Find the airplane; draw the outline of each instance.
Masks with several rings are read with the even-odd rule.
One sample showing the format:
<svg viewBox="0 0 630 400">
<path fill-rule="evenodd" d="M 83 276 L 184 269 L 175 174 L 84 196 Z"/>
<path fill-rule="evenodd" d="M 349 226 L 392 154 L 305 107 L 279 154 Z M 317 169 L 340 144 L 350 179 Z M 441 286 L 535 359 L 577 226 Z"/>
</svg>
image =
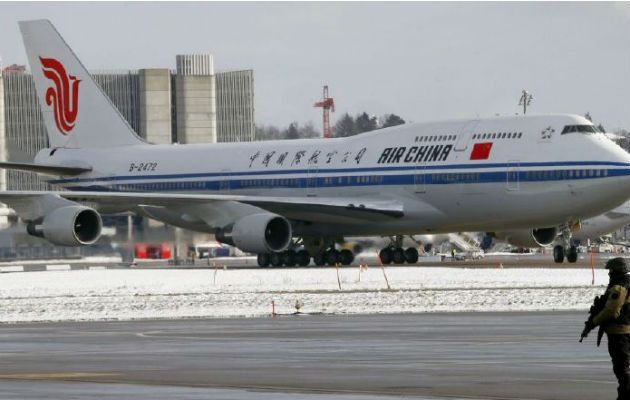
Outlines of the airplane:
<svg viewBox="0 0 630 400">
<path fill-rule="evenodd" d="M 585 243 L 590 240 L 596 240 L 603 236 L 615 231 L 625 226 L 630 225 L 630 200 L 620 206 L 595 217 L 586 219 L 580 222 L 579 230 L 573 232 L 571 241 L 573 246 L 576 246 Z M 519 242 L 511 237 L 509 232 L 488 232 L 483 240 L 485 248 L 489 248 L 495 238 L 504 241 L 515 246 L 522 247 Z M 558 243 L 554 247 L 554 261 L 557 263 L 563 263 L 563 257 L 560 257 L 563 239 L 561 235 L 557 239 L 549 244 Z M 576 262 L 571 259 L 567 256 L 569 262 Z"/>
<path fill-rule="evenodd" d="M 576 250 L 570 241 L 572 230 L 581 220 L 599 215 L 622 204 L 630 196 L 630 156 L 580 115 L 511 116 L 406 124 L 349 137 L 239 143 L 160 145 L 147 143 L 132 130 L 49 21 L 38 20 L 19 23 L 49 139 L 49 147 L 39 151 L 32 162 L 2 162 L 0 166 L 48 175 L 50 182 L 65 190 L 51 191 L 0 191 L 0 201 L 14 209 L 27 226 L 27 232 L 59 245 L 77 246 L 95 244 L 102 230 L 101 215 L 131 211 L 178 227 L 215 234 L 216 239 L 258 256 L 259 266 L 308 265 L 312 257 L 316 264 L 352 263 L 352 254 L 334 249 L 334 242 L 341 236 L 389 236 L 468 231 L 508 231 L 525 243 L 550 244 L 559 232 L 566 238 L 562 249 L 570 261 Z M 418 255 L 414 248 L 388 247 L 380 255 L 400 260 L 411 260 Z"/>
</svg>

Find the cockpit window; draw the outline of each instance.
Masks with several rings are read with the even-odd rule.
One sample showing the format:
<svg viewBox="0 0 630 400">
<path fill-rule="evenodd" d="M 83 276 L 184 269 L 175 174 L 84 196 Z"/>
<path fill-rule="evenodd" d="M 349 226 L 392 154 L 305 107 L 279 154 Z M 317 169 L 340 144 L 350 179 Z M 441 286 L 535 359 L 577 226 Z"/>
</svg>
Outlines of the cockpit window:
<svg viewBox="0 0 630 400">
<path fill-rule="evenodd" d="M 566 125 L 561 133 L 562 135 L 576 132 L 585 133 L 596 133 L 599 131 L 592 125 Z"/>
</svg>

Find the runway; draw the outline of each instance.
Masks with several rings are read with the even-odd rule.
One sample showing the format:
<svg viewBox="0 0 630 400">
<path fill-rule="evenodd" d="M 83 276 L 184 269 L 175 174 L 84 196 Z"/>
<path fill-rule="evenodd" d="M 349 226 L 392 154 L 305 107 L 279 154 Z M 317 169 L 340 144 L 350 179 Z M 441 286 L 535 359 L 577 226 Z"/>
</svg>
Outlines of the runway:
<svg viewBox="0 0 630 400">
<path fill-rule="evenodd" d="M 581 344 L 577 342 L 585 315 L 581 312 L 516 312 L 335 316 L 288 316 L 272 318 L 179 320 L 0 325 L 0 378 L 5 398 L 37 399 L 44 398 L 100 398 L 112 396 L 146 399 L 174 398 L 277 399 L 377 398 L 518 399 L 588 400 L 614 398 L 616 388 L 605 346 L 596 349 L 593 336 Z"/>
</svg>

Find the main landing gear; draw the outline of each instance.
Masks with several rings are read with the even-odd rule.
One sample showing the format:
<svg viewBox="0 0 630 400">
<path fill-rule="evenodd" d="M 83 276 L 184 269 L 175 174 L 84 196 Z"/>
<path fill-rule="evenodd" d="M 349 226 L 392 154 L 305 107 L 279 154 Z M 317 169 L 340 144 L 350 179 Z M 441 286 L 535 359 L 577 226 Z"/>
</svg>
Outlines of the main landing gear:
<svg viewBox="0 0 630 400">
<path fill-rule="evenodd" d="M 263 267 L 273 266 L 276 267 L 285 266 L 289 267 L 300 266 L 307 266 L 310 262 L 310 256 L 307 250 L 302 250 L 296 251 L 291 249 L 283 252 L 263 253 L 258 254 L 257 258 L 258 266 Z"/>
<path fill-rule="evenodd" d="M 291 249 L 283 252 L 265 253 L 258 254 L 257 259 L 259 267 L 266 267 L 270 266 L 277 267 L 284 266 L 289 267 L 300 266 L 304 267 L 309 265 L 311 261 L 311 255 L 309 251 L 305 249 L 297 251 Z M 354 260 L 354 254 L 348 249 L 337 250 L 332 246 L 323 248 L 316 252 L 312 258 L 315 265 L 320 266 L 328 265 L 333 267 L 335 264 L 350 265 Z"/>
<path fill-rule="evenodd" d="M 574 263 L 577 261 L 578 257 L 577 247 L 572 244 L 572 235 L 570 227 L 567 225 L 562 228 L 561 236 L 562 244 L 554 246 L 553 250 L 553 254 L 554 262 L 559 263 L 563 263 L 565 256 L 568 263 Z"/>
<path fill-rule="evenodd" d="M 322 249 L 313 256 L 313 260 L 316 266 L 322 266 L 326 265 L 333 266 L 337 263 L 343 265 L 350 265 L 354 260 L 354 256 L 352 252 L 348 249 L 336 250 L 333 246 L 328 248 Z"/>
<path fill-rule="evenodd" d="M 404 250 L 402 246 L 403 236 L 396 236 L 388 247 L 383 248 L 379 253 L 379 258 L 384 265 L 392 263 L 397 264 L 403 264 L 406 262 L 410 264 L 417 263 L 419 255 L 417 249 L 412 246 Z"/>
</svg>

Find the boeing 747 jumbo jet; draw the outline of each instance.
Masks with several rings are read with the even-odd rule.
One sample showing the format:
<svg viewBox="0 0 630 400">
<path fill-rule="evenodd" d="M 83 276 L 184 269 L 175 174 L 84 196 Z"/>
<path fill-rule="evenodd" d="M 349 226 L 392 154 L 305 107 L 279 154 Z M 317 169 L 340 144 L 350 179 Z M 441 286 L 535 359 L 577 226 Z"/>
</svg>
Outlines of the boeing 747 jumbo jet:
<svg viewBox="0 0 630 400">
<path fill-rule="evenodd" d="M 559 233 L 568 239 L 580 220 L 598 215 L 623 203 L 630 194 L 630 156 L 582 117 L 571 115 L 519 116 L 410 124 L 374 131 L 348 138 L 181 145 L 152 145 L 137 137 L 48 20 L 19 22 L 51 146 L 40 151 L 32 163 L 2 163 L 2 167 L 28 170 L 52 176 L 50 182 L 68 190 L 47 192 L 21 191 L 0 193 L 0 201 L 12 207 L 27 224 L 27 232 L 56 244 L 74 246 L 92 244 L 101 236 L 101 214 L 131 211 L 179 227 L 216 234 L 217 239 L 258 255 L 259 265 L 307 265 L 313 256 L 317 264 L 352 261 L 352 253 L 335 251 L 333 242 L 345 236 L 389 236 L 462 231 L 512 231 L 510 237 L 524 247 L 551 243 Z M 382 250 L 381 257 L 416 262 L 418 252 L 395 245 Z M 565 249 L 569 255 L 576 250 L 567 239 Z"/>
</svg>

